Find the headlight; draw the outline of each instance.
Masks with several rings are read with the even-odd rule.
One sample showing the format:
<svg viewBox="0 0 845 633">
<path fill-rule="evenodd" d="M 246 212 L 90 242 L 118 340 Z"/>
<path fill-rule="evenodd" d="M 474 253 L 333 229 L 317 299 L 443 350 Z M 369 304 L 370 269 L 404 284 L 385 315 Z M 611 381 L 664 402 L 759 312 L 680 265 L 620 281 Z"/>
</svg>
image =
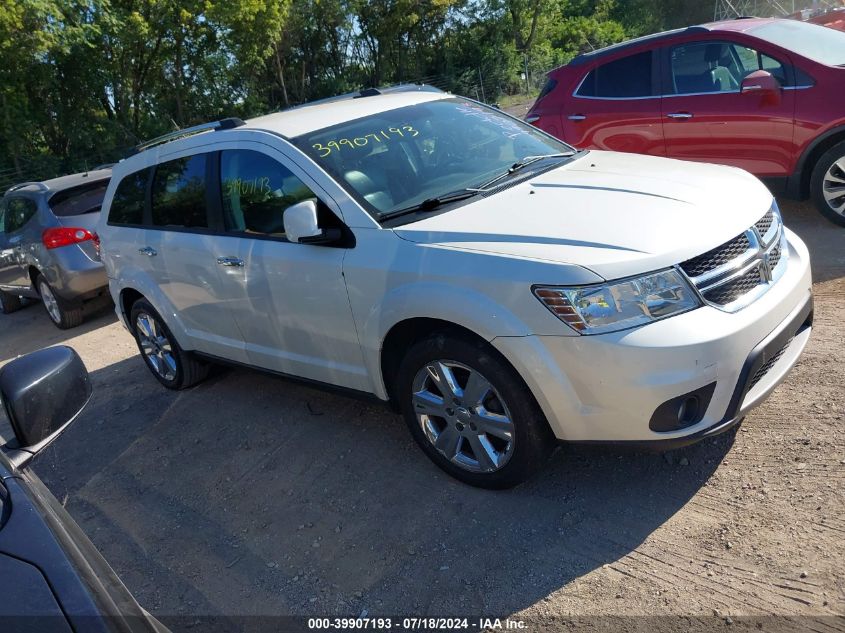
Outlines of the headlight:
<svg viewBox="0 0 845 633">
<path fill-rule="evenodd" d="M 638 277 L 604 284 L 568 288 L 562 287 L 534 286 L 533 291 L 536 297 L 557 317 L 581 334 L 599 334 L 636 327 L 699 307 L 701 303 L 685 279 L 673 268 Z"/>
</svg>

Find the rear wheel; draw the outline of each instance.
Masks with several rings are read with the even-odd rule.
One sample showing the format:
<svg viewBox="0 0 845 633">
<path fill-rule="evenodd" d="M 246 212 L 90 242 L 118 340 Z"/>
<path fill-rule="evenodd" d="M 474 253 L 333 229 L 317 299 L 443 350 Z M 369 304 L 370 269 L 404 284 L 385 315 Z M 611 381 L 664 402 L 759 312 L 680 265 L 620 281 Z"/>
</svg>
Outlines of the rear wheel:
<svg viewBox="0 0 845 633">
<path fill-rule="evenodd" d="M 818 161 L 811 176 L 811 196 L 818 210 L 830 221 L 841 226 L 845 226 L 845 141 L 839 143 L 826 152 Z"/>
<path fill-rule="evenodd" d="M 192 355 L 181 348 L 160 316 L 148 301 L 140 299 L 132 305 L 130 317 L 131 326 L 141 355 L 154 377 L 167 388 L 176 390 L 188 388 L 203 380 L 208 374 L 209 366 L 196 360 Z"/>
<path fill-rule="evenodd" d="M 83 320 L 83 310 L 81 306 L 76 306 L 68 305 L 61 297 L 57 296 L 50 285 L 46 280 L 43 275 L 39 275 L 37 279 L 36 284 L 40 297 L 49 317 L 54 324 L 61 329 L 69 329 L 77 326 L 81 324 Z"/>
<path fill-rule="evenodd" d="M 22 307 L 23 303 L 20 297 L 16 295 L 8 293 L 4 291 L 0 291 L 0 313 L 7 314 L 17 311 Z"/>
<path fill-rule="evenodd" d="M 528 479 L 544 464 L 554 445 L 551 431 L 533 397 L 518 374 L 486 343 L 448 334 L 438 334 L 417 343 L 408 352 L 401 364 L 396 385 L 404 417 L 414 438 L 430 459 L 450 475 L 473 486 L 498 489 L 512 487 Z"/>
</svg>

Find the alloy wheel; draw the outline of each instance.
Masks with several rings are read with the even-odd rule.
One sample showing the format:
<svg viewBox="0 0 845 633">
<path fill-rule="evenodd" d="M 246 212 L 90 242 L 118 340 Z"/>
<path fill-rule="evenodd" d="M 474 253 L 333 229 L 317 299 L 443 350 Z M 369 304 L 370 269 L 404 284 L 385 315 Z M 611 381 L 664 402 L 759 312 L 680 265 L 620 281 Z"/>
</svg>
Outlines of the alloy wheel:
<svg viewBox="0 0 845 633">
<path fill-rule="evenodd" d="M 416 373 L 412 386 L 412 404 L 418 422 L 426 438 L 446 459 L 465 470 L 478 473 L 492 473 L 504 467 L 513 454 L 515 429 L 512 417 L 504 400 L 490 382 L 479 372 L 458 362 L 447 360 L 436 360 L 428 363 Z"/>
<path fill-rule="evenodd" d="M 822 193 L 826 202 L 833 211 L 840 215 L 845 216 L 845 155 L 834 162 L 827 171 L 823 179 L 823 184 Z"/>
<path fill-rule="evenodd" d="M 57 324 L 61 322 L 61 312 L 57 300 L 46 282 L 42 280 L 39 284 L 39 292 L 43 303 L 51 319 Z"/>
<path fill-rule="evenodd" d="M 172 344 L 155 318 L 146 313 L 142 312 L 137 315 L 135 324 L 141 350 L 146 360 L 155 373 L 167 382 L 175 379 L 177 368 Z"/>
</svg>

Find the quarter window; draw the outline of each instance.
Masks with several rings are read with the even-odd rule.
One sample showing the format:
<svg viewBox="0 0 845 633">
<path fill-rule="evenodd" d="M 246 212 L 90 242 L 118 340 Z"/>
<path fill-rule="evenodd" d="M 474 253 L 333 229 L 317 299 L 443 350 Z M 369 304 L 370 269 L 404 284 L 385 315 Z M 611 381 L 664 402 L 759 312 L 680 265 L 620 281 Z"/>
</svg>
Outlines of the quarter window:
<svg viewBox="0 0 845 633">
<path fill-rule="evenodd" d="M 577 96 L 605 98 L 632 98 L 654 96 L 652 76 L 652 52 L 648 51 L 607 63 L 592 70 L 585 78 L 578 90 Z"/>
<path fill-rule="evenodd" d="M 727 42 L 697 42 L 676 47 L 671 52 L 671 76 L 673 84 L 672 89 L 674 94 L 693 94 L 704 93 L 737 92 L 744 78 L 756 70 L 767 70 L 784 86 L 791 85 L 789 74 L 782 63 L 771 57 L 748 47 Z"/>
<path fill-rule="evenodd" d="M 109 212 L 108 224 L 120 225 L 143 225 L 143 216 L 145 204 L 146 192 L 149 175 L 149 170 L 145 169 L 125 176 L 121 181 L 115 191 Z"/>
<path fill-rule="evenodd" d="M 152 225 L 165 227 L 208 228 L 206 204 L 205 173 L 206 155 L 200 154 L 162 163 L 156 168 L 152 192 Z"/>
<path fill-rule="evenodd" d="M 12 233 L 20 229 L 30 220 L 37 210 L 37 206 L 35 202 L 27 198 L 10 198 L 7 203 L 7 207 L 5 215 L 5 229 L 7 233 Z"/>
<path fill-rule="evenodd" d="M 221 152 L 221 185 L 225 226 L 227 231 L 284 237 L 284 212 L 288 207 L 302 201 L 317 198 L 314 194 L 302 181 L 276 160 L 260 152 L 245 150 L 234 150 Z"/>
</svg>

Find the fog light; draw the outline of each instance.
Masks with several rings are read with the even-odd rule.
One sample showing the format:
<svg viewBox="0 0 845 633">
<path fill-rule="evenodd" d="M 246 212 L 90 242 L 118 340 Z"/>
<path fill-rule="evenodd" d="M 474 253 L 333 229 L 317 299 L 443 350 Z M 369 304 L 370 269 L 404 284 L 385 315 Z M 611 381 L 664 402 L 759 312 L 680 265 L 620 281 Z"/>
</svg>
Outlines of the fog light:
<svg viewBox="0 0 845 633">
<path fill-rule="evenodd" d="M 714 382 L 692 392 L 673 398 L 663 403 L 656 409 L 649 422 L 650 430 L 658 432 L 676 431 L 696 424 L 702 420 L 704 416 L 715 389 L 716 383 Z"/>
</svg>

